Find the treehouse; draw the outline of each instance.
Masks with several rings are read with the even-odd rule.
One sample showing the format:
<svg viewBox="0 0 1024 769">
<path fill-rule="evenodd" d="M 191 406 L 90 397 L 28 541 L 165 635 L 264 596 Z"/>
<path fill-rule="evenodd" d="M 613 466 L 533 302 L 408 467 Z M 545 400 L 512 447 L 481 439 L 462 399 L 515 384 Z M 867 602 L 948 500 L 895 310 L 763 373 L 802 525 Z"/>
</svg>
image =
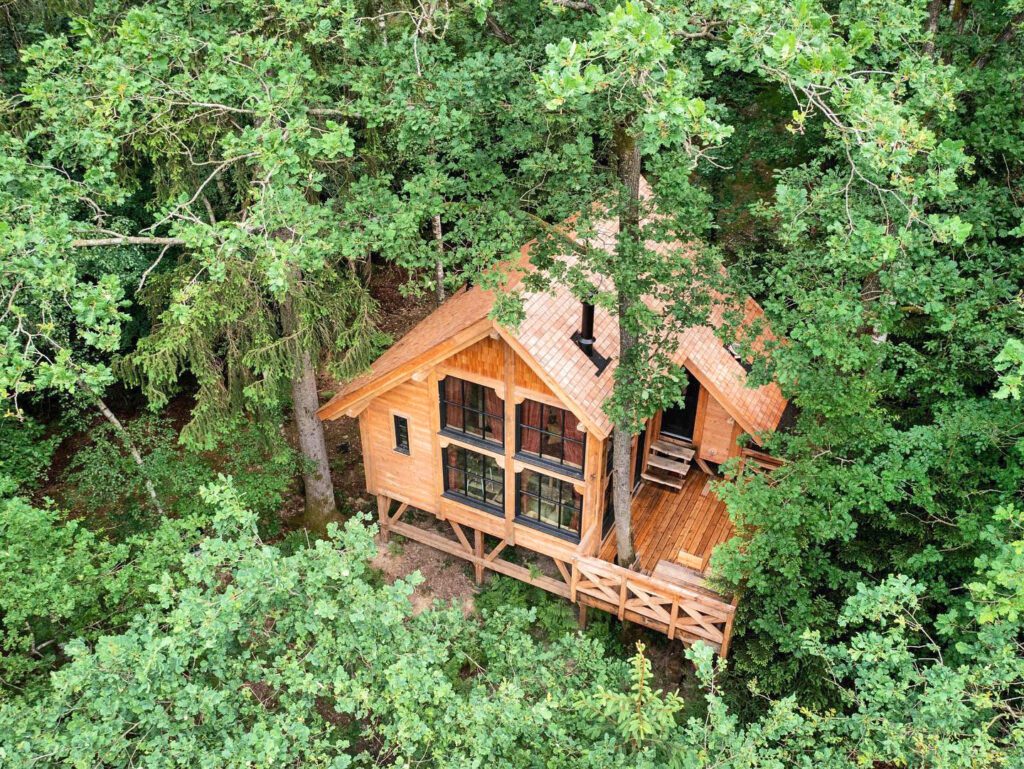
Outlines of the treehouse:
<svg viewBox="0 0 1024 769">
<path fill-rule="evenodd" d="M 633 527 L 637 560 L 630 568 L 617 564 L 611 487 L 611 423 L 601 407 L 612 390 L 618 347 L 617 321 L 602 309 L 581 303 L 565 289 L 525 294 L 524 318 L 517 328 L 506 328 L 489 317 L 496 295 L 476 286 L 457 292 L 375 361 L 368 373 L 350 382 L 318 411 L 323 420 L 358 417 L 367 488 L 376 497 L 382 535 L 394 532 L 472 562 L 478 582 L 487 570 L 512 576 L 580 604 L 582 620 L 588 606 L 607 611 L 690 644 L 700 639 L 727 654 L 736 601 L 711 590 L 705 582 L 712 550 L 733 535 L 726 509 L 710 487 L 722 462 L 742 454 L 769 466 L 772 459 L 754 449 L 742 448 L 738 439 L 746 432 L 753 447 L 778 425 L 788 404 L 776 386 L 747 387 L 745 366 L 714 334 L 722 312 L 713 313 L 712 326 L 688 328 L 680 337 L 675 359 L 687 369 L 689 381 L 682 406 L 659 412 L 634 439 L 632 450 Z M 527 568 L 502 557 L 513 546 L 550 558 L 550 569 Z M 749 297 L 744 304 L 749 321 L 762 316 L 761 308 Z M 604 222 L 599 229 L 614 243 L 615 222 Z M 529 244 L 516 270 L 529 270 Z M 510 270 L 509 285 L 519 281 Z"/>
</svg>

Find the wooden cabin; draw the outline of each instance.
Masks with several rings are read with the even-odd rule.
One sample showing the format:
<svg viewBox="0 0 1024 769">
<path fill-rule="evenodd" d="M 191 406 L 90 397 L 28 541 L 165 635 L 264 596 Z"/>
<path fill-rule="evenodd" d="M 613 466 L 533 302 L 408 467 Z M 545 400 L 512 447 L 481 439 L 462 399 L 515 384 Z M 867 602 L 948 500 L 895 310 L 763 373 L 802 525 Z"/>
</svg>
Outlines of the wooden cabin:
<svg viewBox="0 0 1024 769">
<path fill-rule="evenodd" d="M 776 385 L 748 388 L 745 368 L 709 326 L 690 328 L 681 337 L 677 356 L 690 374 L 683 405 L 657 414 L 633 443 L 633 526 L 638 561 L 631 570 L 617 565 L 611 501 L 611 425 L 601 406 L 612 390 L 618 336 L 616 321 L 600 308 L 587 310 L 566 290 L 525 294 L 525 318 L 518 328 L 507 328 L 489 319 L 495 295 L 474 286 L 458 292 L 377 359 L 366 374 L 348 383 L 318 413 L 323 420 L 358 416 L 367 488 L 377 499 L 382 535 L 395 532 L 470 561 L 479 581 L 487 570 L 513 576 L 581 604 L 581 619 L 589 605 L 690 643 L 702 639 L 726 655 L 736 602 L 709 589 L 705 582 L 710 555 L 733 532 L 723 504 L 709 488 L 721 462 L 740 454 L 739 437 L 747 433 L 755 444 L 778 424 L 787 404 Z M 501 558 L 512 545 L 549 557 L 555 566 L 546 574 Z M 429 527 L 411 522 L 416 510 L 429 514 Z M 761 316 L 761 307 L 748 298 L 747 316 Z M 592 325 L 593 348 L 578 341 Z M 529 245 L 523 249 L 523 265 L 528 265 Z"/>
</svg>

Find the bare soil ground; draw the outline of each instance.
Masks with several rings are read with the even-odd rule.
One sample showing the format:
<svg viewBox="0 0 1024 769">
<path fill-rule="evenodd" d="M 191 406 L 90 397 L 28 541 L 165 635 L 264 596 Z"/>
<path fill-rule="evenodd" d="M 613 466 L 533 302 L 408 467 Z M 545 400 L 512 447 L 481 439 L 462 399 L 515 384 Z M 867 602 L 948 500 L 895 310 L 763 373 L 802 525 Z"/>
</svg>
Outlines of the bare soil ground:
<svg viewBox="0 0 1024 769">
<path fill-rule="evenodd" d="M 458 606 L 466 617 L 472 614 L 475 607 L 474 598 L 478 590 L 469 574 L 469 568 L 466 562 L 417 542 L 407 540 L 400 542 L 394 541 L 388 544 L 379 544 L 378 556 L 372 561 L 372 565 L 383 573 L 388 583 L 419 570 L 425 580 L 416 587 L 411 597 L 414 611 L 418 613 L 431 606 L 435 601 Z"/>
</svg>

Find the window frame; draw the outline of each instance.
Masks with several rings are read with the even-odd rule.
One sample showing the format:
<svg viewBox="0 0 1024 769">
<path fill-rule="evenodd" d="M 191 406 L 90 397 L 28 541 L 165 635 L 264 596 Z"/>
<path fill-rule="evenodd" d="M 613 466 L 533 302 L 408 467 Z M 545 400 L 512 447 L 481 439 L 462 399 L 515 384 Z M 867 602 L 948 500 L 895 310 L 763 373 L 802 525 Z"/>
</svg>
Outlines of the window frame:
<svg viewBox="0 0 1024 769">
<path fill-rule="evenodd" d="M 577 419 L 571 410 L 528 397 L 515 405 L 515 458 L 520 461 L 579 479 L 583 479 L 586 466 L 587 442 L 587 432 L 577 429 L 583 435 L 582 440 L 565 437 L 565 426 L 567 418 Z M 522 420 L 522 408 L 527 400 L 537 404 L 541 407 L 541 422 L 544 423 L 544 416 L 547 410 L 556 410 L 561 412 L 562 434 L 552 433 L 546 429 L 524 424 Z M 523 430 L 530 430 L 540 434 L 542 442 L 545 436 L 557 437 L 560 441 L 560 461 L 522 449 Z M 565 442 L 570 442 L 580 447 L 580 466 L 565 463 Z"/>
<path fill-rule="evenodd" d="M 568 480 L 549 475 L 531 467 L 524 467 L 515 474 L 515 522 L 576 543 L 581 541 L 583 519 L 584 495 L 575 489 L 575 484 Z M 527 472 L 535 473 L 539 478 L 557 482 L 559 492 L 557 501 L 543 496 L 543 484 L 538 484 L 538 494 L 525 489 L 523 475 Z M 573 529 L 561 526 L 561 509 L 565 506 L 563 493 L 567 485 L 570 490 L 570 494 L 578 522 L 578 529 Z M 540 519 L 539 507 L 542 502 L 555 503 L 559 525 L 553 525 Z M 538 518 L 529 517 L 523 510 L 523 495 L 538 500 Z"/>
<path fill-rule="evenodd" d="M 443 497 L 481 510 L 503 518 L 506 498 L 505 477 L 504 469 L 495 457 L 452 441 L 441 448 L 441 468 L 444 492 Z M 501 502 L 497 504 L 486 500 L 486 490 L 488 481 L 500 483 Z M 468 493 L 470 475 L 480 480 L 484 498 L 477 498 Z M 450 488 L 449 470 L 453 470 L 462 474 L 463 479 L 462 490 Z M 480 458 L 484 461 L 482 473 L 469 469 L 466 457 L 471 454 Z M 448 461 L 448 451 L 452 449 L 463 452 L 463 458 L 459 466 L 450 465 Z M 488 477 L 486 465 L 488 462 L 493 464 L 497 471 L 494 477 Z"/>
<path fill-rule="evenodd" d="M 393 446 L 393 451 L 407 456 L 411 456 L 411 438 L 410 434 L 411 430 L 409 417 L 399 412 L 391 411 L 391 415 Z M 399 420 L 404 421 L 405 436 L 404 447 L 399 439 Z"/>
<path fill-rule="evenodd" d="M 504 447 L 507 429 L 505 422 L 505 401 L 494 387 L 450 374 L 438 380 L 438 408 L 440 416 L 440 433 L 461 441 L 487 449 L 492 450 L 496 447 Z M 479 436 L 465 430 L 468 414 L 476 415 L 482 425 L 486 425 L 487 419 L 496 420 L 501 426 L 502 440 Z M 482 407 L 478 409 L 466 403 L 466 384 L 481 388 Z M 446 398 L 445 387 L 448 379 L 459 382 L 461 402 L 451 401 Z M 447 409 L 449 405 L 459 409 L 462 416 L 463 428 L 450 426 L 447 421 Z M 485 390 L 491 390 L 501 405 L 499 413 L 487 411 Z M 481 431 L 485 436 L 487 431 L 485 427 L 481 427 Z"/>
</svg>

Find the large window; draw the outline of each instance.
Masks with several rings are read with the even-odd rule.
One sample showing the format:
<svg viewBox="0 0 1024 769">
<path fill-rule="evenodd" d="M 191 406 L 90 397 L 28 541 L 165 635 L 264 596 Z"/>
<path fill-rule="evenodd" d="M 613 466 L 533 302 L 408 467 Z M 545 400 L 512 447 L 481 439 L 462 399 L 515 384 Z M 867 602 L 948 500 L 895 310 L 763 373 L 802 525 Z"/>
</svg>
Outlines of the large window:
<svg viewBox="0 0 1024 769">
<path fill-rule="evenodd" d="M 526 399 L 518 408 L 519 434 L 518 451 L 525 455 L 539 458 L 573 474 L 582 474 L 585 444 L 585 435 L 578 428 L 578 420 L 566 410 Z"/>
<path fill-rule="evenodd" d="M 493 458 L 455 445 L 450 445 L 443 450 L 444 472 L 444 480 L 446 495 L 453 496 L 499 515 L 503 515 L 504 493 L 504 472 Z"/>
<path fill-rule="evenodd" d="M 504 402 L 493 389 L 448 375 L 439 385 L 441 406 L 441 422 L 443 430 L 464 434 L 472 439 L 504 444 Z"/>
<path fill-rule="evenodd" d="M 582 513 L 582 497 L 575 489 L 572 483 L 551 477 L 529 469 L 525 469 L 517 475 L 518 495 L 517 513 L 520 518 L 538 523 L 564 536 L 575 539 L 579 539 Z"/>
</svg>

